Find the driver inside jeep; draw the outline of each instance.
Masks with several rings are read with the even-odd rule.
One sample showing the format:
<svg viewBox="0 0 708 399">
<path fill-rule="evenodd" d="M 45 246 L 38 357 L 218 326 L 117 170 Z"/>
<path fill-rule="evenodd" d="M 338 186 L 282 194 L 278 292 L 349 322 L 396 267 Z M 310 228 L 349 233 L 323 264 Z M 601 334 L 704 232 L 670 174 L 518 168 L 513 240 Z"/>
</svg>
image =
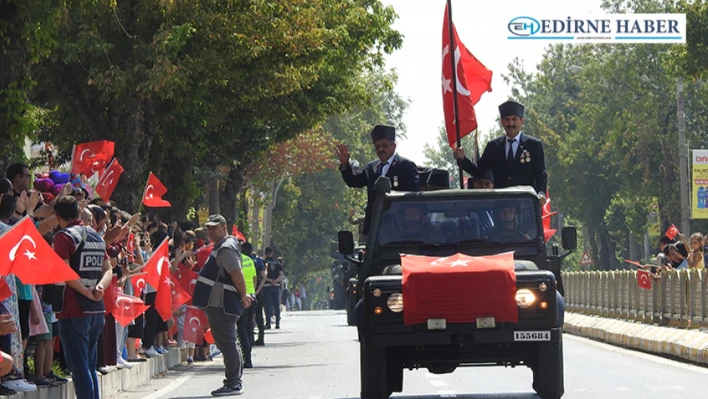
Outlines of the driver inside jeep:
<svg viewBox="0 0 708 399">
<path fill-rule="evenodd" d="M 438 226 L 432 224 L 430 220 L 426 216 L 427 212 L 427 208 L 426 204 L 420 203 L 412 203 L 404 205 L 403 209 L 402 236 L 409 240 L 417 240 L 434 243 L 444 242 L 444 239 Z"/>
<path fill-rule="evenodd" d="M 518 212 L 516 204 L 502 203 L 494 210 L 494 216 L 495 226 L 486 231 L 486 238 L 505 239 L 505 238 L 512 239 L 517 238 L 530 239 L 531 237 L 527 234 L 523 232 L 518 223 Z"/>
</svg>

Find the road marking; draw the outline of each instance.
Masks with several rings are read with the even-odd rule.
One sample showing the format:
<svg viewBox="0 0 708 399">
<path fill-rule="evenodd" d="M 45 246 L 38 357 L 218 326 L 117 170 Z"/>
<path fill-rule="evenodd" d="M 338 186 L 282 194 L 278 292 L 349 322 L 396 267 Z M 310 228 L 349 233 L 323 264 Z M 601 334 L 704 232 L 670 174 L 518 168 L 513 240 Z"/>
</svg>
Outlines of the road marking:
<svg viewBox="0 0 708 399">
<path fill-rule="evenodd" d="M 143 398 L 144 399 L 156 399 L 165 397 L 168 393 L 174 390 L 180 386 L 189 379 L 195 375 L 191 372 L 185 374 L 169 384 L 163 388 Z"/>
<path fill-rule="evenodd" d="M 457 396 L 455 392 L 456 391 L 445 390 L 436 391 L 438 392 L 436 393 L 442 398 L 456 398 Z"/>
<path fill-rule="evenodd" d="M 701 367 L 664 358 L 657 355 L 653 355 L 645 353 L 639 351 L 631 350 L 581 337 L 575 336 L 568 333 L 563 334 L 564 339 L 568 339 L 580 343 L 601 348 L 610 352 L 614 352 L 632 356 L 660 364 L 708 375 L 708 369 Z"/>
<path fill-rule="evenodd" d="M 444 387 L 448 385 L 446 381 L 433 379 L 429 381 L 431 385 L 432 385 L 436 387 Z"/>
</svg>

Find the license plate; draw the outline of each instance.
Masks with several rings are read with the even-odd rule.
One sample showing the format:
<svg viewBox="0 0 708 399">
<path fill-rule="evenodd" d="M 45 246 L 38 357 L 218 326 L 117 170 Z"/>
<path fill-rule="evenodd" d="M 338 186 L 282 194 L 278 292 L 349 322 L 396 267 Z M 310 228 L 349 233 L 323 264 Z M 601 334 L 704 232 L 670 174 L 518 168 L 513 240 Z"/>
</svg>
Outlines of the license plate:
<svg viewBox="0 0 708 399">
<path fill-rule="evenodd" d="M 551 331 L 514 331 L 514 341 L 551 341 Z"/>
</svg>

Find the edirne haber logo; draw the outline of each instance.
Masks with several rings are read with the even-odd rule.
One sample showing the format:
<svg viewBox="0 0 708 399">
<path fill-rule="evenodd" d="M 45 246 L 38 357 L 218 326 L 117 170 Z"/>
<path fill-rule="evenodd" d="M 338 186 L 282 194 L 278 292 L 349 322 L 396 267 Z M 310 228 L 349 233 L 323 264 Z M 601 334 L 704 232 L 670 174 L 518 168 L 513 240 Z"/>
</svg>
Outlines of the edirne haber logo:
<svg viewBox="0 0 708 399">
<path fill-rule="evenodd" d="M 568 16 L 557 18 L 536 18 L 529 16 L 518 16 L 511 19 L 507 25 L 510 40 L 530 40 L 563 41 L 573 43 L 646 43 L 683 44 L 687 41 L 685 37 L 686 21 L 685 14 L 605 14 L 579 18 Z"/>
</svg>

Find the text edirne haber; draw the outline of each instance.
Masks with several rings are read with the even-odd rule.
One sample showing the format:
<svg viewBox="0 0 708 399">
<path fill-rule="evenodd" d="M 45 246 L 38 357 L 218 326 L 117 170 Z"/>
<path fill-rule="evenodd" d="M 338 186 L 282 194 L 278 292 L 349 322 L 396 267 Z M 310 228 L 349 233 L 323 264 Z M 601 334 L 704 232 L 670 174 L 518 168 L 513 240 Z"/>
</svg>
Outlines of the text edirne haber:
<svg viewBox="0 0 708 399">
<path fill-rule="evenodd" d="M 570 17 L 565 20 L 556 19 L 548 20 L 541 20 L 541 33 L 593 34 L 680 34 L 678 29 L 679 23 L 677 20 L 669 19 L 651 19 L 641 20 L 621 19 L 615 20 L 615 32 L 612 31 L 612 20 L 608 19 L 585 20 L 571 19 Z"/>
</svg>

